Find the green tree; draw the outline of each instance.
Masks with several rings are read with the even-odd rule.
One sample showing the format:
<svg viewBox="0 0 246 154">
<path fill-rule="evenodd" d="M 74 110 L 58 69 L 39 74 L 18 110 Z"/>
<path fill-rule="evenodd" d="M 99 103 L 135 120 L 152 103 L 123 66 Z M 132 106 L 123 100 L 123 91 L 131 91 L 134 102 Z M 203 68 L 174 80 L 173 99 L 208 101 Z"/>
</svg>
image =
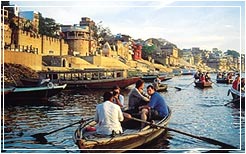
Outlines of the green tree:
<svg viewBox="0 0 246 154">
<path fill-rule="evenodd" d="M 233 58 L 237 58 L 241 56 L 240 55 L 237 51 L 231 50 L 227 50 L 225 53 L 225 54 L 230 55 L 234 56 L 233 57 Z"/>
<path fill-rule="evenodd" d="M 59 35 L 58 32 L 60 28 L 60 25 L 56 23 L 54 19 L 50 18 L 44 18 L 40 12 L 39 15 L 39 34 L 48 36 L 53 37 L 57 37 L 58 39 Z"/>
<path fill-rule="evenodd" d="M 113 36 L 109 27 L 105 27 L 102 25 L 102 21 L 100 21 L 100 22 L 95 25 L 97 26 L 91 27 L 94 32 L 94 38 L 102 45 L 107 42 L 110 42 L 112 40 Z"/>
<path fill-rule="evenodd" d="M 25 31 L 32 32 L 33 32 L 33 25 L 30 20 L 26 20 L 24 24 L 23 30 Z"/>
<path fill-rule="evenodd" d="M 155 50 L 156 48 L 156 46 L 154 45 L 148 46 L 150 45 L 144 45 L 142 48 L 142 56 L 144 59 L 148 59 L 148 56 L 151 56 Z"/>
</svg>

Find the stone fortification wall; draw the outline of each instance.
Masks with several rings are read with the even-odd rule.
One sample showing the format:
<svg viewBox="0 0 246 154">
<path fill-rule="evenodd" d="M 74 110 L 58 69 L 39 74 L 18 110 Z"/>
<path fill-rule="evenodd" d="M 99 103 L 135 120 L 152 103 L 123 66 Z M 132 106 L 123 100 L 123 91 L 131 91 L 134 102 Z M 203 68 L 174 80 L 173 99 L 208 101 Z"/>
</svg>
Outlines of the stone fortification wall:
<svg viewBox="0 0 246 154">
<path fill-rule="evenodd" d="M 69 54 L 72 55 L 73 55 L 73 53 L 74 51 L 79 53 L 81 57 L 82 56 L 88 56 L 89 54 L 89 41 L 87 40 L 77 39 L 79 40 L 67 40 L 67 42 L 69 45 Z"/>
<path fill-rule="evenodd" d="M 60 42 L 60 50 L 61 56 L 68 55 L 68 51 L 69 47 L 68 44 L 63 40 L 65 39 L 61 39 Z"/>
<path fill-rule="evenodd" d="M 6 25 L 2 26 L 1 24 L 1 28 L 4 28 L 4 35 L 2 35 L 1 36 L 1 44 L 7 45 L 11 44 L 11 35 L 12 31 L 9 27 L 9 26 Z M 2 43 L 3 40 L 5 42 Z M 4 36 L 4 39 L 3 37 Z"/>
<path fill-rule="evenodd" d="M 86 39 L 73 39 L 69 40 L 68 38 L 67 42 L 69 46 L 69 55 L 79 54 L 81 56 L 89 56 L 90 54 L 94 54 L 94 53 L 96 50 L 97 44 L 95 40 L 88 41 L 90 40 Z"/>
<path fill-rule="evenodd" d="M 43 36 L 42 41 L 43 50 L 42 55 L 67 55 L 68 53 L 68 44 L 65 44 L 64 41 L 59 39 L 46 36 Z"/>
<path fill-rule="evenodd" d="M 18 33 L 18 50 L 21 51 L 34 51 L 34 53 L 44 55 L 59 55 L 59 56 L 68 54 L 68 44 L 63 41 L 65 40 L 46 36 L 44 34 L 43 36 L 41 35 L 35 34 L 28 32 L 20 30 Z M 6 31 L 3 39 L 8 39 L 9 35 L 11 36 L 11 32 Z M 4 41 L 6 42 L 8 40 Z"/>
<path fill-rule="evenodd" d="M 21 52 L 11 51 L 5 50 L 4 53 L 4 59 L 1 59 L 1 63 L 3 64 L 4 63 L 21 64 L 21 65 L 29 67 L 34 70 L 37 71 L 43 70 L 42 69 L 42 56 L 40 55 L 27 53 L 25 52 Z"/>
<path fill-rule="evenodd" d="M 23 50 L 29 50 L 29 49 L 37 51 L 38 54 L 41 54 L 42 48 L 42 39 L 41 35 L 35 35 L 32 33 L 20 30 L 18 34 L 18 41 L 19 39 L 18 44 L 20 45 L 20 49 Z"/>
</svg>

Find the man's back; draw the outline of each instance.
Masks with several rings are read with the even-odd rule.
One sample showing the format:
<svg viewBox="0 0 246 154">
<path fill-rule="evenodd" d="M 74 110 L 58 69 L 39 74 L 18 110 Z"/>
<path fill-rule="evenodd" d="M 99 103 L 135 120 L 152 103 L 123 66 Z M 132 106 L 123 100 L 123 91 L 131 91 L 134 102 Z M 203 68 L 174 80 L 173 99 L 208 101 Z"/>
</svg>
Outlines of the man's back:
<svg viewBox="0 0 246 154">
<path fill-rule="evenodd" d="M 120 122 L 121 121 L 125 120 L 124 119 L 122 112 L 119 106 L 109 101 L 107 101 L 101 104 L 97 105 L 96 110 L 96 114 L 95 119 L 98 123 L 97 132 L 99 134 L 104 134 L 108 135 L 112 134 L 113 129 L 116 133 L 123 132 L 122 129 Z"/>
</svg>

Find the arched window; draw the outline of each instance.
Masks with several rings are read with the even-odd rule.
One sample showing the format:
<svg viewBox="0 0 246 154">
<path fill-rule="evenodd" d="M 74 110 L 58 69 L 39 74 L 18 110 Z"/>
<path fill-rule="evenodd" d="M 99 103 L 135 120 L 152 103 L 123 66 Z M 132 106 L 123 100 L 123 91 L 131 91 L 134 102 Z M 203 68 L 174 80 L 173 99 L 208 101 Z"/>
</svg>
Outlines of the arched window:
<svg viewBox="0 0 246 154">
<path fill-rule="evenodd" d="M 66 60 L 64 58 L 62 61 L 62 67 L 66 67 Z"/>
</svg>

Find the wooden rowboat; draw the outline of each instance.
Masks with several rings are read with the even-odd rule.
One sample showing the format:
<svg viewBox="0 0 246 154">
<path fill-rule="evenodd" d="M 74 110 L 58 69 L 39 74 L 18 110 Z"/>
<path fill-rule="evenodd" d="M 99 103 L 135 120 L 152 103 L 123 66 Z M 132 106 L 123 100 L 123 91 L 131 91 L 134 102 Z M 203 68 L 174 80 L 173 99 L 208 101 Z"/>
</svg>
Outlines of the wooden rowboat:
<svg viewBox="0 0 246 154">
<path fill-rule="evenodd" d="M 160 84 L 156 89 L 157 92 L 160 92 L 167 91 L 168 85 L 166 84 Z"/>
<path fill-rule="evenodd" d="M 73 137 L 74 141 L 82 152 L 91 152 L 95 153 L 100 152 L 111 152 L 109 153 L 118 152 L 122 152 L 139 147 L 140 146 L 148 143 L 159 137 L 165 130 L 164 128 L 154 127 L 153 127 L 149 125 L 146 126 L 142 129 L 140 129 L 140 122 L 129 120 L 130 121 L 123 122 L 122 125 L 124 131 L 122 134 L 111 136 L 104 136 L 96 134 L 96 131 L 88 131 L 88 128 L 95 126 L 96 122 L 94 121 L 89 121 L 91 122 L 81 124 L 75 132 Z M 171 115 L 171 110 L 169 110 L 169 115 L 161 120 L 155 121 L 155 124 L 161 126 L 166 126 L 168 123 L 170 119 Z"/>
<path fill-rule="evenodd" d="M 203 82 L 198 81 L 194 82 L 196 87 L 203 89 L 204 88 L 212 87 L 212 82 Z"/>
<path fill-rule="evenodd" d="M 158 76 L 158 77 L 160 80 L 161 81 L 165 81 L 165 80 L 167 77 L 164 75 L 160 75 L 160 76 L 156 75 L 144 75 L 140 78 L 145 82 L 153 82 L 157 77 Z M 168 80 L 172 78 L 170 78 L 166 79 Z"/>
<path fill-rule="evenodd" d="M 221 83 L 230 84 L 233 82 L 233 79 L 221 78 L 217 78 L 216 81 L 217 83 Z"/>
</svg>

